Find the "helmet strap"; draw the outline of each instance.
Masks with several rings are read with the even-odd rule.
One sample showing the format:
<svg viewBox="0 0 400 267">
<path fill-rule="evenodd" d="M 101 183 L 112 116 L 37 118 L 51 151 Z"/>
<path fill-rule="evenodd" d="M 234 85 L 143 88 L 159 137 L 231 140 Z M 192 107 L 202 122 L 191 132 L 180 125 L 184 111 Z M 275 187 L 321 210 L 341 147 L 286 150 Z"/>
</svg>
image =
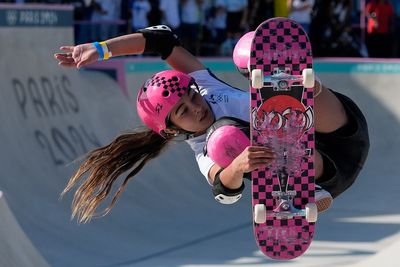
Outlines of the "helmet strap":
<svg viewBox="0 0 400 267">
<path fill-rule="evenodd" d="M 188 131 L 178 128 L 172 126 L 166 129 L 168 131 L 167 133 L 164 129 L 162 132 L 163 137 L 170 140 L 179 141 L 184 141 L 190 139 L 191 139 L 197 136 L 196 133 Z"/>
</svg>

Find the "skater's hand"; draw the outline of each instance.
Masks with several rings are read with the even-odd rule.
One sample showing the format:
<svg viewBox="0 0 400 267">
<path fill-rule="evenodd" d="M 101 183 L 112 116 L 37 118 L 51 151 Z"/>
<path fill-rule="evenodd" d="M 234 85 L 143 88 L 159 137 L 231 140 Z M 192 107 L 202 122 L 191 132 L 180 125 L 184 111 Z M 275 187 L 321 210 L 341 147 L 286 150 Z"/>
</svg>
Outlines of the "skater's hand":
<svg viewBox="0 0 400 267">
<path fill-rule="evenodd" d="M 249 146 L 238 156 L 233 160 L 231 164 L 239 171 L 243 173 L 247 173 L 259 168 L 264 168 L 272 163 L 275 159 L 275 153 L 270 148 L 261 146 Z"/>
<path fill-rule="evenodd" d="M 97 61 L 99 56 L 95 47 L 92 44 L 88 43 L 87 44 L 83 44 L 75 46 L 63 46 L 59 49 L 64 53 L 58 53 L 54 54 L 55 59 L 59 61 L 58 65 L 65 67 L 73 67 L 80 68 L 88 65 L 93 63 Z"/>
</svg>

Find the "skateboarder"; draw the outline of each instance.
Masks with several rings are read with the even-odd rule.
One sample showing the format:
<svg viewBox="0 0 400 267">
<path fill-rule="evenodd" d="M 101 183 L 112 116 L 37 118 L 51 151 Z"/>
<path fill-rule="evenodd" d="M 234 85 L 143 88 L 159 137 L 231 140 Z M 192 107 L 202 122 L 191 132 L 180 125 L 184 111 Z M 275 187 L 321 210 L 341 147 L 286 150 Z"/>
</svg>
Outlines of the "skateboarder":
<svg viewBox="0 0 400 267">
<path fill-rule="evenodd" d="M 139 130 L 118 137 L 108 145 L 91 151 L 84 162 L 70 180 L 63 193 L 69 191 L 87 173 L 87 178 L 77 190 L 73 204 L 73 216 L 77 216 L 78 222 L 87 222 L 93 217 L 96 209 L 109 192 L 116 179 L 124 173 L 128 173 L 126 180 L 120 187 L 109 206 L 100 214 L 104 215 L 108 213 L 130 179 L 143 168 L 146 163 L 159 155 L 171 140 L 185 140 L 193 149 L 201 171 L 213 188 L 214 196 L 223 203 L 234 203 L 239 199 L 244 187 L 243 178 L 244 174 L 274 161 L 274 152 L 265 147 L 247 146 L 225 169 L 219 166 L 203 153 L 207 129 L 221 118 L 226 116 L 248 121 L 249 105 L 248 93 L 233 87 L 216 78 L 201 62 L 181 46 L 176 36 L 165 26 L 157 26 L 140 30 L 136 33 L 122 36 L 99 43 L 90 43 L 74 46 L 65 46 L 60 49 L 65 53 L 56 53 L 55 57 L 61 66 L 79 68 L 113 56 L 149 53 L 158 53 L 173 69 L 157 73 L 143 84 L 138 92 L 137 105 L 138 115 L 149 129 Z M 329 192 L 322 189 L 316 193 L 316 202 L 321 195 L 323 200 L 337 196 L 352 184 L 366 157 L 369 145 L 367 125 L 361 112 L 353 102 L 348 98 L 325 88 L 321 83 L 317 83 L 315 91 L 318 96 L 315 101 L 315 127 L 318 133 L 316 138 L 323 148 L 316 156 L 316 182 L 328 188 Z M 347 169 L 342 165 L 350 161 L 357 167 L 357 171 Z"/>
</svg>

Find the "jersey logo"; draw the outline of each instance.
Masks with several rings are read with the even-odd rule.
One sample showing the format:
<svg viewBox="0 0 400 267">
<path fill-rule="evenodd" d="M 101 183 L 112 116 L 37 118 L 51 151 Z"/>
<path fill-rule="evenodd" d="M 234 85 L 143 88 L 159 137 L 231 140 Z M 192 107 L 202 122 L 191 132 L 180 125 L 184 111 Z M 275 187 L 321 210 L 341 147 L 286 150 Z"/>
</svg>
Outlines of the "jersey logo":
<svg viewBox="0 0 400 267">
<path fill-rule="evenodd" d="M 217 102 L 222 102 L 229 103 L 229 99 L 228 95 L 224 94 L 210 94 L 208 97 L 210 103 L 215 104 L 219 103 Z"/>
</svg>

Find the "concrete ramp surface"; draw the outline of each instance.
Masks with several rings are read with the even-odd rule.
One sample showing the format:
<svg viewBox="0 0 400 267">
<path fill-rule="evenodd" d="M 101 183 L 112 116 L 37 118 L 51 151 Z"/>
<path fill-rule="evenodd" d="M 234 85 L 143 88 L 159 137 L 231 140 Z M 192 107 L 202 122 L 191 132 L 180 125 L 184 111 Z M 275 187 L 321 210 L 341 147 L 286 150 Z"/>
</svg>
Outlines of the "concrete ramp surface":
<svg viewBox="0 0 400 267">
<path fill-rule="evenodd" d="M 314 242 L 304 256 L 289 262 L 278 262 L 267 259 L 259 253 L 252 235 L 250 188 L 248 183 L 243 199 L 237 204 L 228 206 L 219 204 L 213 199 L 210 188 L 198 170 L 192 151 L 187 145 L 174 144 L 133 179 L 113 210 L 105 217 L 81 226 L 70 220 L 71 193 L 60 201 L 59 195 L 80 161 L 74 161 L 89 150 L 106 144 L 119 134 L 127 132 L 140 124 L 134 104 L 134 96 L 139 85 L 163 64 L 159 61 L 138 59 L 106 62 L 111 66 L 115 64 L 121 67 L 108 70 L 109 75 L 122 70 L 124 74 L 120 85 L 106 74 L 84 70 L 70 70 L 59 68 L 52 56 L 59 46 L 72 43 L 72 9 L 57 7 L 0 5 L 0 46 L 2 53 L 0 64 L 0 189 L 4 195 L 0 200 L 0 266 L 10 267 L 37 266 L 85 267 L 128 266 L 170 267 L 251 266 L 342 266 L 368 262 L 382 254 L 389 261 L 395 261 L 393 253 L 383 254 L 386 248 L 393 252 L 393 246 L 398 246 L 400 223 L 399 174 L 400 125 L 399 93 L 396 86 L 399 82 L 400 64 L 396 62 L 331 62 L 319 61 L 316 67 L 323 81 L 331 87 L 354 98 L 365 113 L 370 125 L 371 151 L 367 163 L 355 185 L 335 202 L 333 208 L 319 218 Z M 246 90 L 248 84 L 234 70 L 230 60 L 211 61 L 205 60 L 220 78 Z"/>
<path fill-rule="evenodd" d="M 49 266 L 48 264 L 36 249 L 19 225 L 9 208 L 1 190 L 0 193 L 0 236 L 1 266 L 24 266 L 31 267 L 42 266 L 44 267 Z"/>
</svg>

